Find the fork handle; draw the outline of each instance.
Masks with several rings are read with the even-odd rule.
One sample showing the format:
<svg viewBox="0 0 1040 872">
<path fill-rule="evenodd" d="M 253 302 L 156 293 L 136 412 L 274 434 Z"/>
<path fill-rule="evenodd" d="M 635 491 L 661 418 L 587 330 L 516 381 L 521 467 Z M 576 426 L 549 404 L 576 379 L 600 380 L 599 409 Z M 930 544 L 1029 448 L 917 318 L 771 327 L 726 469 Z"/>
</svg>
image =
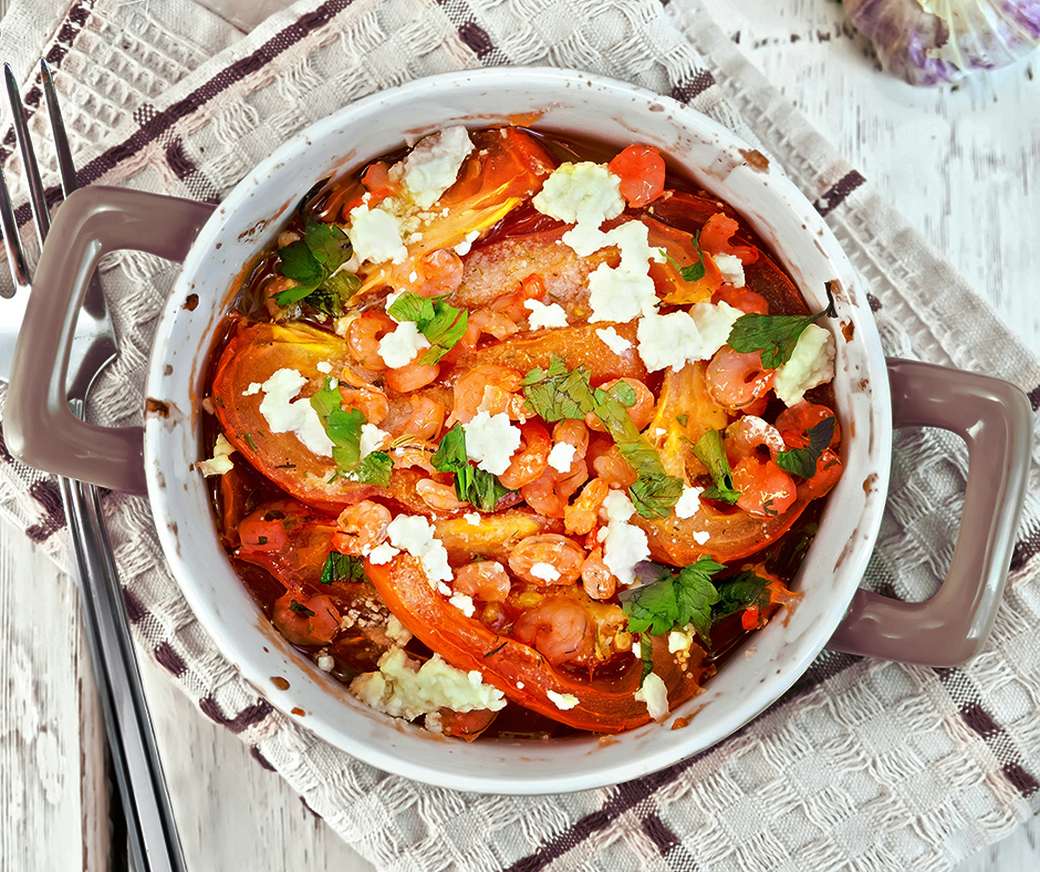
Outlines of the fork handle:
<svg viewBox="0 0 1040 872">
<path fill-rule="evenodd" d="M 132 641 L 123 600 L 96 487 L 61 477 L 59 483 L 70 531 L 87 636 L 100 695 L 115 777 L 127 824 L 131 870 L 138 872 L 184 872 L 185 864 Z"/>
<path fill-rule="evenodd" d="M 77 315 L 90 278 L 103 254 L 120 249 L 135 249 L 180 262 L 215 207 L 193 201 L 120 188 L 92 186 L 72 192 L 56 214 L 36 272 L 12 366 L 3 425 L 9 452 L 26 464 L 62 476 L 120 491 L 142 494 L 147 491 L 143 455 L 143 431 L 141 427 L 99 427 L 76 417 L 68 407 L 66 386 L 69 356 Z"/>
</svg>

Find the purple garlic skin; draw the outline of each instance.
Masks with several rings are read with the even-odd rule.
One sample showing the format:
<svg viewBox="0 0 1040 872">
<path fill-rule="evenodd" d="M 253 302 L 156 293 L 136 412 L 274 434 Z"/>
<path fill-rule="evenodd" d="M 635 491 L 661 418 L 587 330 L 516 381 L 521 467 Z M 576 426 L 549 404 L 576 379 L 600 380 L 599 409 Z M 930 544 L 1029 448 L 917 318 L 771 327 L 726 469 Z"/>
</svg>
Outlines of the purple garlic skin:
<svg viewBox="0 0 1040 872">
<path fill-rule="evenodd" d="M 954 83 L 974 70 L 992 69 L 1010 64 L 1033 51 L 1040 43 L 1040 0 L 843 0 L 851 22 L 873 43 L 886 70 L 913 85 L 932 86 Z"/>
</svg>

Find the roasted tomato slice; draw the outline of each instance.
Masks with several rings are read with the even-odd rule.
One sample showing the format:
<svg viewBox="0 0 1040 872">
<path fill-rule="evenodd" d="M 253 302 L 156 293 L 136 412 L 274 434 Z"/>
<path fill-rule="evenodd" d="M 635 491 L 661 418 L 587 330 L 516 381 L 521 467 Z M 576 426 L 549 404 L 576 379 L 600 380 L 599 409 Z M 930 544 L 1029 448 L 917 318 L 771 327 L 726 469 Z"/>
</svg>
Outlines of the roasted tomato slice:
<svg viewBox="0 0 1040 872">
<path fill-rule="evenodd" d="M 597 732 L 617 732 L 637 727 L 651 721 L 646 703 L 634 697 L 641 684 L 642 662 L 632 655 L 616 657 L 604 674 L 589 674 L 588 670 L 572 672 L 561 666 L 554 666 L 539 650 L 504 634 L 494 632 L 478 620 L 464 615 L 431 587 L 417 559 L 403 553 L 382 566 L 366 561 L 365 572 L 391 611 L 418 638 L 450 664 L 465 671 L 479 670 L 487 682 L 499 688 L 508 699 L 554 720 L 581 729 Z M 683 668 L 668 651 L 667 638 L 655 637 L 653 650 L 654 672 L 665 682 L 671 709 L 697 693 L 712 668 L 702 665 L 703 652 L 694 644 Z"/>
<path fill-rule="evenodd" d="M 254 387 L 263 384 L 277 372 L 288 369 L 300 374 L 306 381 L 294 402 L 304 402 L 322 387 L 325 376 L 319 366 L 338 374 L 347 362 L 347 350 L 342 338 L 299 322 L 285 324 L 254 322 L 233 318 L 229 339 L 218 361 L 212 384 L 215 410 L 226 437 L 257 470 L 284 490 L 308 504 L 331 512 L 375 494 L 386 495 L 388 490 L 374 485 L 357 483 L 335 475 L 337 468 L 331 456 L 321 456 L 308 449 L 294 431 L 274 432 L 260 408 L 266 393 Z"/>
</svg>

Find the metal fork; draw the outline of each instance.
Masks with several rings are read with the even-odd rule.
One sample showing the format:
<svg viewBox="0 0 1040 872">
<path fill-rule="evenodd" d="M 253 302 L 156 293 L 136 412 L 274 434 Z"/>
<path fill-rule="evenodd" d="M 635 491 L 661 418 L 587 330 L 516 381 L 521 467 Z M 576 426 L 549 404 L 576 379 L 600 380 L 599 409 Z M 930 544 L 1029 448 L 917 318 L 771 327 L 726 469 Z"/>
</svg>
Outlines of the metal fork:
<svg viewBox="0 0 1040 872">
<path fill-rule="evenodd" d="M 59 483 L 73 547 L 84 618 L 105 719 L 112 764 L 126 821 L 131 868 L 143 872 L 184 872 L 184 861 L 138 668 L 123 599 L 96 487 L 61 477 Z M 77 321 L 70 358 L 67 393 L 70 410 L 82 418 L 88 393 L 97 375 L 116 356 L 117 347 L 104 296 L 95 276 L 91 282 Z M 0 220 L 15 288 L 13 297 L 0 298 L 0 379 L 9 382 L 11 363 L 30 288 L 30 274 L 4 175 L 0 166 Z M 34 221 L 41 248 L 49 227 L 49 212 L 17 84 L 10 66 L 5 64 L 6 92 L 25 169 Z M 64 195 L 68 195 L 78 184 L 50 70 L 43 59 L 41 73 Z"/>
</svg>

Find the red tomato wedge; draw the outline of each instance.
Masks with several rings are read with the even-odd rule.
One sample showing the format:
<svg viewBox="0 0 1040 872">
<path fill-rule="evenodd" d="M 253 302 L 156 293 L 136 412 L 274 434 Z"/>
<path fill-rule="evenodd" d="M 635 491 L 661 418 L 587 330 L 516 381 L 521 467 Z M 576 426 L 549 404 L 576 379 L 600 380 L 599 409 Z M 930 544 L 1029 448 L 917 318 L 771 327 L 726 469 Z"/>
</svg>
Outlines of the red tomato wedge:
<svg viewBox="0 0 1040 872">
<path fill-rule="evenodd" d="M 635 698 L 641 680 L 642 664 L 635 656 L 624 657 L 624 664 L 612 669 L 609 675 L 589 677 L 587 672 L 578 675 L 550 665 L 537 650 L 508 636 L 495 633 L 475 619 L 467 618 L 431 587 L 417 559 L 403 553 L 384 565 L 376 565 L 366 560 L 365 573 L 392 612 L 420 640 L 453 666 L 466 671 L 479 670 L 487 683 L 499 688 L 509 700 L 567 725 L 595 732 L 617 732 L 641 726 L 651 720 L 646 703 Z M 666 683 L 670 709 L 695 695 L 712 667 L 701 665 L 702 651 L 692 645 L 686 670 L 678 667 L 668 649 L 666 636 L 654 638 L 654 672 Z M 559 705 L 548 694 L 556 694 Z"/>
</svg>

